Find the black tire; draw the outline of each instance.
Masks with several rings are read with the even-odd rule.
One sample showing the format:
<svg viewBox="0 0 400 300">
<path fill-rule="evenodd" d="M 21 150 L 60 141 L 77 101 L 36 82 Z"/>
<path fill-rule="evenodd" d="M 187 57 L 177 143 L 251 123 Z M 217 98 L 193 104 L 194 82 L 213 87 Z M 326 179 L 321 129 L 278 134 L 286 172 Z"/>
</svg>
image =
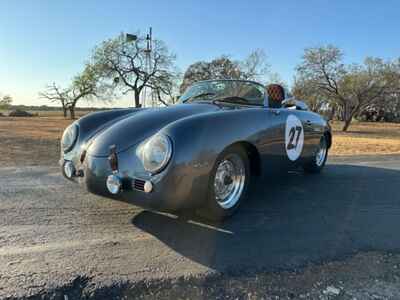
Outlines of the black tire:
<svg viewBox="0 0 400 300">
<path fill-rule="evenodd" d="M 303 167 L 304 171 L 307 173 L 320 173 L 324 167 L 326 163 L 328 156 L 329 149 L 328 146 L 328 140 L 326 136 L 327 135 L 323 135 L 320 140 L 320 145 L 319 147 L 315 152 L 311 160 L 308 161 Z M 325 153 L 322 158 L 318 156 L 323 149 L 324 149 Z"/>
<path fill-rule="evenodd" d="M 207 198 L 205 206 L 199 209 L 197 212 L 198 215 L 205 218 L 209 220 L 217 221 L 221 221 L 226 218 L 234 214 L 235 212 L 246 197 L 250 181 L 250 164 L 249 160 L 248 155 L 244 148 L 239 145 L 235 145 L 228 148 L 221 153 L 218 157 L 216 161 L 210 174 L 208 188 Z M 242 160 L 244 169 L 244 184 L 239 196 L 234 205 L 230 207 L 223 208 L 216 198 L 214 184 L 215 179 L 217 170 L 221 163 L 235 157 L 236 160 L 238 157 Z"/>
</svg>

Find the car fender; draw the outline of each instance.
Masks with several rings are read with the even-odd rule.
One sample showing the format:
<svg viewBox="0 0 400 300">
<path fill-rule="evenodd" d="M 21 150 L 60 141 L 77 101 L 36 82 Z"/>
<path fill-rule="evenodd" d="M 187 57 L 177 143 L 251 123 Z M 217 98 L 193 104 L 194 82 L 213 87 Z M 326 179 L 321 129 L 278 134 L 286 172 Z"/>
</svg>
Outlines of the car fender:
<svg viewBox="0 0 400 300">
<path fill-rule="evenodd" d="M 261 135 L 266 129 L 267 116 L 264 109 L 256 108 L 250 108 L 248 109 L 238 109 L 215 112 L 201 115 L 197 115 L 178 120 L 166 126 L 160 131 L 171 138 L 173 145 L 173 155 L 171 163 L 168 169 L 168 176 L 173 175 L 180 178 L 174 182 L 190 189 L 192 195 L 204 194 L 208 189 L 209 177 L 216 160 L 221 152 L 231 145 L 242 142 L 251 144 L 258 148 Z"/>
<path fill-rule="evenodd" d="M 77 164 L 80 156 L 80 153 L 85 145 L 95 136 L 105 128 L 107 128 L 112 123 L 123 118 L 130 116 L 140 110 L 140 108 L 130 108 L 128 109 L 114 109 L 106 111 L 93 112 L 86 115 L 74 122 L 79 128 L 78 138 L 74 147 L 70 152 L 66 153 L 62 153 L 61 157 L 65 160 L 69 160 Z"/>
</svg>

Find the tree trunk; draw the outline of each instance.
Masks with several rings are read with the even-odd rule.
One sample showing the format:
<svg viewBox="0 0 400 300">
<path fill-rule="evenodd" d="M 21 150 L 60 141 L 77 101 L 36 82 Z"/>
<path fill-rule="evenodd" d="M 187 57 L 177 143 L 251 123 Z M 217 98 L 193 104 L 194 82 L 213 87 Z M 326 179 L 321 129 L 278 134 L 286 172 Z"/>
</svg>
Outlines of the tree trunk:
<svg viewBox="0 0 400 300">
<path fill-rule="evenodd" d="M 137 108 L 141 107 L 140 102 L 140 93 L 137 91 L 136 90 L 134 94 L 135 98 L 135 107 Z"/>
<path fill-rule="evenodd" d="M 352 110 L 349 108 L 347 108 L 345 116 L 345 120 L 344 121 L 345 123 L 342 129 L 344 132 L 348 129 L 351 123 L 354 116 L 355 116 L 359 109 L 357 108 L 356 108 Z"/>
<path fill-rule="evenodd" d="M 64 118 L 67 118 L 67 109 L 64 105 L 62 108 L 63 110 L 63 114 Z"/>
<path fill-rule="evenodd" d="M 348 119 L 346 119 L 344 125 L 342 129 L 343 132 L 347 131 L 347 129 L 348 129 L 350 125 L 352 120 L 352 116 Z"/>
<path fill-rule="evenodd" d="M 70 115 L 71 120 L 74 120 L 75 118 L 75 106 L 71 106 L 69 107 Z"/>
<path fill-rule="evenodd" d="M 333 120 L 335 116 L 336 112 L 336 108 L 337 107 L 333 106 L 332 107 L 329 114 L 328 119 L 329 120 Z"/>
</svg>

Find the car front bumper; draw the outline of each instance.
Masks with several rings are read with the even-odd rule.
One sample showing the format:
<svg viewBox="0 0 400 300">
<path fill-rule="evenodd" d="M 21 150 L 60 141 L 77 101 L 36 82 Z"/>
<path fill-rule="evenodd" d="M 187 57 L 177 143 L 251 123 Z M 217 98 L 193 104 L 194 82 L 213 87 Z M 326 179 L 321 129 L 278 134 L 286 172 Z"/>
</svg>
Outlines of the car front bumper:
<svg viewBox="0 0 400 300">
<path fill-rule="evenodd" d="M 172 212 L 184 209 L 194 208 L 202 206 L 207 197 L 208 183 L 208 174 L 204 169 L 185 163 L 186 164 L 178 163 L 172 159 L 167 168 L 160 173 L 153 176 L 147 172 L 144 171 L 139 160 L 133 154 L 128 152 L 118 154 L 118 159 L 119 171 L 113 171 L 110 166 L 109 160 L 105 157 L 98 157 L 87 154 L 83 163 L 72 161 L 62 159 L 60 162 L 64 176 L 74 181 L 84 183 L 88 191 L 94 194 L 113 199 L 128 202 L 142 207 L 161 211 Z M 117 177 L 121 183 L 121 187 L 117 194 L 111 193 L 107 186 L 107 179 L 112 175 Z M 75 172 L 71 179 L 67 177 L 65 173 L 65 165 L 73 163 Z M 144 187 L 146 182 L 151 184 L 151 190 L 146 192 Z"/>
</svg>

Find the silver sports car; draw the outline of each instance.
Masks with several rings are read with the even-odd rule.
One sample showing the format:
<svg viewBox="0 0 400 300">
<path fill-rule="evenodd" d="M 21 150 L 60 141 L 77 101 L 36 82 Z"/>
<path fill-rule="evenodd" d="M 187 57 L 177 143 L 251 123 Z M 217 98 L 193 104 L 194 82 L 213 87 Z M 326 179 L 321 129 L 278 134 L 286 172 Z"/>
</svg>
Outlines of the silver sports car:
<svg viewBox="0 0 400 300">
<path fill-rule="evenodd" d="M 162 211 L 177 212 L 189 209 L 199 211 L 205 216 L 214 219 L 222 219 L 233 214 L 246 197 L 250 181 L 267 174 L 302 167 L 305 172 L 317 173 L 324 167 L 332 139 L 330 126 L 321 116 L 308 110 L 307 105 L 300 101 L 285 98 L 284 89 L 279 85 L 264 86 L 253 81 L 231 80 L 213 80 L 195 83 L 182 95 L 178 104 L 162 108 L 128 108 L 91 113 L 76 121 L 65 130 L 62 139 L 61 165 L 64 176 L 71 180 L 83 182 L 90 192 L 114 199 L 127 201 L 143 207 Z"/>
</svg>

